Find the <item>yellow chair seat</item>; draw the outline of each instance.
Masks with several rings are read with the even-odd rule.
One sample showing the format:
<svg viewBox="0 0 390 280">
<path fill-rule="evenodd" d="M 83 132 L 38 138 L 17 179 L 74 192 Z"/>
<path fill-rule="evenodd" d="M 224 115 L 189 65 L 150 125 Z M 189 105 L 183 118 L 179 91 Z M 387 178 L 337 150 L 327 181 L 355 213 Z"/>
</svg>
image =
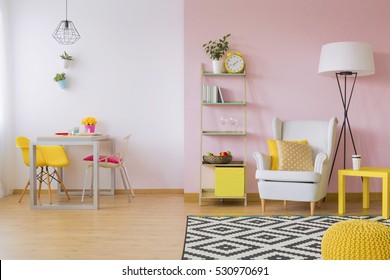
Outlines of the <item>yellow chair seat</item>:
<svg viewBox="0 0 390 280">
<path fill-rule="evenodd" d="M 321 245 L 321 250 L 323 259 L 328 260 L 390 260 L 390 227 L 383 224 L 377 221 L 367 220 L 347 220 L 335 224 L 328 228 L 323 237 Z"/>
</svg>

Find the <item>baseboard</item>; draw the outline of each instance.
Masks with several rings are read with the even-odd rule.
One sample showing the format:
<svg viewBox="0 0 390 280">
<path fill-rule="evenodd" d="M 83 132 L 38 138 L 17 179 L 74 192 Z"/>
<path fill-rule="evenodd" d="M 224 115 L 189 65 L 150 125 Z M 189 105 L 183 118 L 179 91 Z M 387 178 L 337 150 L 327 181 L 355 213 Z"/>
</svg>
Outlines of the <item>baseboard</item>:
<svg viewBox="0 0 390 280">
<path fill-rule="evenodd" d="M 199 194 L 197 193 L 184 193 L 184 201 L 187 202 L 194 202 L 199 200 Z M 346 193 L 346 199 L 349 201 L 362 201 L 362 193 Z M 250 202 L 260 202 L 259 194 L 257 193 L 248 193 L 247 196 L 247 201 Z M 332 202 L 337 202 L 338 200 L 338 193 L 328 193 L 326 197 L 325 201 Z M 370 200 L 373 201 L 381 201 L 382 197 L 382 193 L 380 192 L 376 192 L 374 193 L 370 193 Z"/>
<path fill-rule="evenodd" d="M 137 194 L 183 194 L 185 190 L 181 189 L 134 189 L 134 193 Z M 114 194 L 126 194 L 125 189 L 116 189 Z M 13 189 L 13 194 L 21 194 L 23 190 L 24 189 Z M 66 189 L 70 192 L 75 191 L 83 191 L 80 189 Z M 40 191 L 43 193 L 48 193 L 47 189 L 44 189 Z M 26 194 L 30 193 L 27 189 Z M 53 190 L 56 191 L 56 189 Z M 105 190 L 107 189 L 102 189 Z"/>
</svg>

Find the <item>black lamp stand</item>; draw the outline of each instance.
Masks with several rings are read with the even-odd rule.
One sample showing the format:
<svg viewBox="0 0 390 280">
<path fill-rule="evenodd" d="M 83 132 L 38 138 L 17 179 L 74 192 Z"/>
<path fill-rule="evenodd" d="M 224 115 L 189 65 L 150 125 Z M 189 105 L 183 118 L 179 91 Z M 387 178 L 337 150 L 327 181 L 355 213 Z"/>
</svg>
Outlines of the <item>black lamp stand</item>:
<svg viewBox="0 0 390 280">
<path fill-rule="evenodd" d="M 351 128 L 348 116 L 348 112 L 355 84 L 357 77 L 357 72 L 345 71 L 343 72 L 336 73 L 336 75 L 340 96 L 343 104 L 344 112 L 344 118 L 337 145 L 331 169 L 329 180 L 330 181 L 335 162 L 340 144 L 342 138 L 343 138 L 344 154 L 344 170 L 346 167 L 346 150 L 347 126 L 352 141 L 353 147 L 355 154 L 357 154 L 356 148 Z M 347 97 L 347 76 L 353 76 L 353 84 L 350 92 Z M 344 90 L 342 90 L 340 83 L 340 76 L 344 76 Z"/>
</svg>

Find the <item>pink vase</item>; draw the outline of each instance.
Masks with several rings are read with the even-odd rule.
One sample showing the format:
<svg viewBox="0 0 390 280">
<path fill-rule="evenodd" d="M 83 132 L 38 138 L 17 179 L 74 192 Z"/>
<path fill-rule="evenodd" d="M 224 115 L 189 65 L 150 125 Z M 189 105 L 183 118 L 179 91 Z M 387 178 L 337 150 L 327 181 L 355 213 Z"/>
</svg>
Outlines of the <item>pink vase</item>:
<svg viewBox="0 0 390 280">
<path fill-rule="evenodd" d="M 86 132 L 93 133 L 95 132 L 95 125 L 85 125 L 85 128 Z"/>
</svg>

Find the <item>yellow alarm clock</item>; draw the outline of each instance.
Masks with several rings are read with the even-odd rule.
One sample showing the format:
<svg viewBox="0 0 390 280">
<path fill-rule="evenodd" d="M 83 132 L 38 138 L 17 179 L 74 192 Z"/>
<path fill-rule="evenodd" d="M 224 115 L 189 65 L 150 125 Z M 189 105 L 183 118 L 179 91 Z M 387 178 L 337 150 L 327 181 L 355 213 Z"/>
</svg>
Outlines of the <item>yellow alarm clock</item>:
<svg viewBox="0 0 390 280">
<path fill-rule="evenodd" d="M 234 53 L 228 53 L 224 63 L 225 68 L 228 73 L 239 73 L 243 72 L 245 65 L 244 61 L 242 57 L 242 54 L 238 52 Z"/>
</svg>

